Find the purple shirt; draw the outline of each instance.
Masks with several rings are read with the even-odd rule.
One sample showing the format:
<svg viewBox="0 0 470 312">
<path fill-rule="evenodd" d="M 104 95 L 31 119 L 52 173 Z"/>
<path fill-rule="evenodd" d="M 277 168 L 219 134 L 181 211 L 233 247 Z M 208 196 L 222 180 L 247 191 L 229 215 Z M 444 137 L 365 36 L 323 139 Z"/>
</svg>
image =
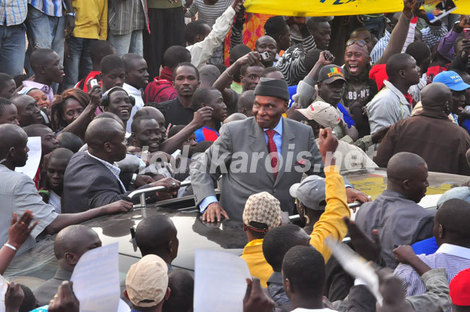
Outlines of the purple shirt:
<svg viewBox="0 0 470 312">
<path fill-rule="evenodd" d="M 444 57 L 448 60 L 451 61 L 453 60 L 454 52 L 454 44 L 458 38 L 460 34 L 456 32 L 453 29 L 445 35 L 441 40 L 438 47 L 438 52 Z"/>
<path fill-rule="evenodd" d="M 49 86 L 44 84 L 38 83 L 34 81 L 29 80 L 25 80 L 22 84 L 23 84 L 23 88 L 19 91 L 21 92 L 26 89 L 28 89 L 35 88 L 43 91 L 48 97 L 51 104 L 52 104 L 54 99 L 54 95 L 52 87 Z M 29 90 L 27 91 L 28 93 L 29 91 Z M 26 94 L 26 92 L 25 93 L 22 94 Z"/>
</svg>

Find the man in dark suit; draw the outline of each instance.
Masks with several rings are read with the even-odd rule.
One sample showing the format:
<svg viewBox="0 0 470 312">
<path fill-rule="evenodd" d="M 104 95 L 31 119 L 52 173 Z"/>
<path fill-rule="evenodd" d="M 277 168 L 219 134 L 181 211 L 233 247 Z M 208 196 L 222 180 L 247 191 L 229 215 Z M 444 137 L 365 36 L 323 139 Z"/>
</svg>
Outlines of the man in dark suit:
<svg viewBox="0 0 470 312">
<path fill-rule="evenodd" d="M 266 191 L 276 197 L 281 203 L 281 208 L 291 214 L 294 210 L 294 200 L 289 194 L 289 188 L 292 184 L 300 182 L 303 172 L 310 174 L 323 172 L 323 166 L 322 159 L 317 147 L 312 128 L 289 119 L 282 118 L 282 114 L 286 112 L 289 98 L 288 86 L 284 80 L 262 78 L 255 90 L 256 97 L 253 107 L 254 117 L 224 125 L 220 132 L 220 136 L 208 150 L 198 158 L 191 168 L 191 179 L 196 201 L 203 213 L 203 220 L 210 222 L 220 221 L 221 215 L 241 221 L 244 204 L 251 194 Z M 216 199 L 214 189 L 214 182 L 222 175 L 220 187 L 222 194 L 220 204 Z"/>
<path fill-rule="evenodd" d="M 91 122 L 86 131 L 85 137 L 85 141 L 88 145 L 88 151 L 76 153 L 70 161 L 64 175 L 64 181 L 63 212 L 78 212 L 87 210 L 96 207 L 103 206 L 122 199 L 126 199 L 128 194 L 125 186 L 119 177 L 120 170 L 115 164 L 115 162 L 124 159 L 126 155 L 126 145 L 124 144 L 125 132 L 123 125 L 111 118 L 100 118 Z M 179 182 L 171 178 L 167 178 L 148 184 L 150 186 L 165 186 L 168 190 L 173 191 L 179 187 Z M 134 183 L 136 187 L 146 187 L 143 181 L 139 183 Z"/>
</svg>

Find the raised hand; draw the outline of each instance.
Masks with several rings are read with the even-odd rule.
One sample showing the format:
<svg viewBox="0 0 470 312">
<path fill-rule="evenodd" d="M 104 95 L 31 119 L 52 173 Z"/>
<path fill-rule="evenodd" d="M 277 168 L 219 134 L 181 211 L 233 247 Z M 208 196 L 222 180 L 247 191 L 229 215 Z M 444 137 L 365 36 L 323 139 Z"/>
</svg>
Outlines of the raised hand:
<svg viewBox="0 0 470 312">
<path fill-rule="evenodd" d="M 232 5 L 232 7 L 235 11 L 237 13 L 241 10 L 243 6 L 244 0 L 233 0 L 231 7 Z"/>
<path fill-rule="evenodd" d="M 273 311 L 274 305 L 275 305 L 273 300 L 267 296 L 261 287 L 259 279 L 255 278 L 253 280 L 247 279 L 247 288 L 245 296 L 243 300 L 243 312 L 269 312 Z"/>
<path fill-rule="evenodd" d="M 323 161 L 326 167 L 327 166 L 334 165 L 335 160 L 334 162 L 333 153 L 335 152 L 338 145 L 338 141 L 334 135 L 333 134 L 331 128 L 324 128 L 326 129 L 321 129 L 319 133 L 319 148 Z"/>
<path fill-rule="evenodd" d="M 209 106 L 204 106 L 196 111 L 193 116 L 193 120 L 190 122 L 194 124 L 199 128 L 202 127 L 207 122 L 211 120 L 212 116 L 213 108 Z"/>
<path fill-rule="evenodd" d="M 59 287 L 57 293 L 51 301 L 50 301 L 48 309 L 49 312 L 79 312 L 79 302 L 72 290 L 73 283 L 68 281 L 64 281 Z"/>
<path fill-rule="evenodd" d="M 13 246 L 18 249 L 21 247 L 21 246 L 29 236 L 31 232 L 35 227 L 39 223 L 36 221 L 29 227 L 33 219 L 33 215 L 31 211 L 27 210 L 21 217 L 18 221 L 16 212 L 13 214 L 13 218 L 9 230 L 8 241 L 7 243 Z"/>
<path fill-rule="evenodd" d="M 8 289 L 5 295 L 5 304 L 6 312 L 10 312 L 19 311 L 20 308 L 24 298 L 24 292 L 20 285 L 13 282 L 11 282 L 8 287 Z"/>
</svg>

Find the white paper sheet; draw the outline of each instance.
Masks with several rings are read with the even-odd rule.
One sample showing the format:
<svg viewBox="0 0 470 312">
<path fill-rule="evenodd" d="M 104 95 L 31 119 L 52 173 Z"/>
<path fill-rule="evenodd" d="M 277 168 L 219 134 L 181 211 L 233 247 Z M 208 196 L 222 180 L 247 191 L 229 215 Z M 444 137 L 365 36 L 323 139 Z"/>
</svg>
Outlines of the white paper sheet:
<svg viewBox="0 0 470 312">
<path fill-rule="evenodd" d="M 246 290 L 246 279 L 251 277 L 247 264 L 244 260 L 230 253 L 206 250 L 196 250 L 195 257 L 195 278 L 194 301 L 194 312 L 243 312 L 243 300 Z"/>
<path fill-rule="evenodd" d="M 5 312 L 5 295 L 8 289 L 8 283 L 6 279 L 1 275 L 0 276 L 0 312 Z"/>
<path fill-rule="evenodd" d="M 41 137 L 28 137 L 27 147 L 29 148 L 28 157 L 26 164 L 22 167 L 15 168 L 15 171 L 24 173 L 32 179 L 35 177 L 40 163 L 42 150 L 41 149 Z"/>
<path fill-rule="evenodd" d="M 131 310 L 129 306 L 121 299 L 120 299 L 118 308 L 117 312 L 131 312 Z"/>
<path fill-rule="evenodd" d="M 120 298 L 120 289 L 118 263 L 118 243 L 115 243 L 88 251 L 81 257 L 74 269 L 71 279 L 73 286 L 74 292 L 80 303 L 80 312 L 104 312 L 117 311 Z"/>
<path fill-rule="evenodd" d="M 371 266 L 367 264 L 366 260 L 360 256 L 350 248 L 347 245 L 341 244 L 333 240 L 329 236 L 324 240 L 328 246 L 332 251 L 333 255 L 338 261 L 346 272 L 347 272 L 356 278 L 360 278 L 374 295 L 381 306 L 383 299 L 379 291 L 379 282 L 378 277 L 374 270 Z"/>
</svg>

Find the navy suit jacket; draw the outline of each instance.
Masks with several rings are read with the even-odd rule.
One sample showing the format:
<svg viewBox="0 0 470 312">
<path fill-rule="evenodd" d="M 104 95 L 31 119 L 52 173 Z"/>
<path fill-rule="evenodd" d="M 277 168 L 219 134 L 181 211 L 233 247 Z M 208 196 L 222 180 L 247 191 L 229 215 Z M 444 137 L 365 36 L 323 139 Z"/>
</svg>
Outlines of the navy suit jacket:
<svg viewBox="0 0 470 312">
<path fill-rule="evenodd" d="M 85 211 L 92 208 L 98 207 L 123 199 L 128 199 L 127 196 L 128 193 L 123 190 L 118 180 L 108 168 L 103 164 L 97 160 L 89 156 L 87 152 L 77 152 L 71 159 L 66 169 L 64 176 L 64 183 L 62 213 L 73 213 Z"/>
</svg>

